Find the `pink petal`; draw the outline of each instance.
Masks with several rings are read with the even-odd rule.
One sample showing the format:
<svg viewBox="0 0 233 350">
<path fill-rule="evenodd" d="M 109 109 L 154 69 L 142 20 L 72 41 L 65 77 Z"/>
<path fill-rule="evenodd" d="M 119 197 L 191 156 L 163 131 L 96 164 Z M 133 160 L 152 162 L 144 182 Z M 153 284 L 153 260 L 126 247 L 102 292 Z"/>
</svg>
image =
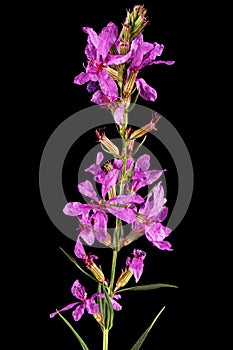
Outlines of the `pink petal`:
<svg viewBox="0 0 233 350">
<path fill-rule="evenodd" d="M 84 27 L 82 28 L 84 32 L 88 34 L 91 42 L 95 48 L 98 48 L 98 42 L 99 42 L 97 33 L 91 28 L 89 27 Z"/>
<path fill-rule="evenodd" d="M 72 286 L 71 289 L 71 291 L 73 295 L 74 296 L 78 299 L 82 301 L 85 300 L 85 294 L 86 292 L 85 287 L 80 284 L 79 280 L 75 280 L 75 281 Z"/>
<path fill-rule="evenodd" d="M 157 94 L 156 90 L 146 83 L 144 79 L 142 78 L 136 80 L 136 85 L 140 95 L 142 98 L 148 101 L 155 101 L 157 97 Z"/>
<path fill-rule="evenodd" d="M 131 194 L 129 195 L 121 195 L 113 197 L 107 202 L 116 202 L 120 204 L 140 204 L 144 202 L 144 199 L 139 195 L 135 194 Z"/>
<path fill-rule="evenodd" d="M 114 23 L 110 22 L 111 23 L 108 23 L 106 27 L 103 28 L 101 32 L 98 36 L 98 52 L 102 57 L 103 61 L 104 61 L 112 46 L 115 42 L 118 36 L 118 28 Z"/>
<path fill-rule="evenodd" d="M 89 314 L 94 314 L 98 313 L 99 309 L 99 305 L 95 302 L 94 297 L 91 298 L 86 300 L 86 309 Z"/>
<path fill-rule="evenodd" d="M 118 93 L 118 88 L 116 83 L 113 78 L 108 75 L 106 71 L 107 70 L 103 70 L 98 73 L 98 79 L 101 90 L 105 96 L 116 96 Z"/>
<path fill-rule="evenodd" d="M 86 255 L 86 253 L 84 249 L 83 245 L 78 239 L 75 245 L 74 252 L 77 257 L 81 259 L 85 259 Z"/>
<path fill-rule="evenodd" d="M 136 215 L 132 210 L 128 208 L 124 208 L 113 206 L 108 206 L 107 209 L 109 212 L 110 213 L 122 220 L 128 223 L 133 223 L 136 219 Z"/>
<path fill-rule="evenodd" d="M 96 193 L 91 182 L 89 180 L 85 180 L 87 181 L 82 182 L 79 184 L 78 185 L 78 189 L 80 193 L 93 199 L 97 201 L 98 203 L 98 198 Z"/>
<path fill-rule="evenodd" d="M 105 177 L 105 178 L 102 185 L 102 195 L 103 199 L 105 199 L 107 192 L 117 183 L 118 177 L 118 170 L 116 169 L 112 169 L 114 170 L 109 171 Z"/>
<path fill-rule="evenodd" d="M 94 233 L 97 239 L 100 243 L 103 243 L 106 239 L 107 231 L 107 227 L 108 217 L 106 213 L 97 211 L 95 214 L 92 215 L 92 219 L 94 219 Z"/>
<path fill-rule="evenodd" d="M 81 305 L 78 305 L 76 309 L 72 312 L 72 315 L 75 321 L 79 321 L 82 316 L 83 316 L 85 308 L 85 305 L 83 304 L 79 304 Z"/>
<path fill-rule="evenodd" d="M 75 303 L 70 304 L 63 308 L 59 310 L 58 311 L 58 312 L 57 312 L 55 312 L 51 314 L 50 313 L 50 318 L 52 318 L 56 315 L 58 314 L 59 311 L 60 312 L 62 312 L 68 310 L 72 308 L 76 305 L 80 303 L 79 302 L 75 302 Z"/>
</svg>

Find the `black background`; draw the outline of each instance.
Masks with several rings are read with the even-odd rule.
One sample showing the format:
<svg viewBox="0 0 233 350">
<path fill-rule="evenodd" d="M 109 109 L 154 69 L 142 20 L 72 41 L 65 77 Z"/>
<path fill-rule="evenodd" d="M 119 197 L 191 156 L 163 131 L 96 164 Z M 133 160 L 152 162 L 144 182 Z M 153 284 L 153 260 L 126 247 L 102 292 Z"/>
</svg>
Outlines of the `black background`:
<svg viewBox="0 0 233 350">
<path fill-rule="evenodd" d="M 157 2 L 144 1 L 143 3 L 148 10 L 149 23 L 144 32 L 144 40 L 151 42 L 156 41 L 166 45 L 161 59 L 177 61 L 173 66 L 157 65 L 146 67 L 142 74 L 144 79 L 157 90 L 158 98 L 154 103 L 141 100 L 137 102 L 157 111 L 166 117 L 179 132 L 189 151 L 194 167 L 194 190 L 191 204 L 183 220 L 170 236 L 169 240 L 175 248 L 173 252 L 160 251 L 143 238 L 135 242 L 122 253 L 117 271 L 124 267 L 125 259 L 135 246 L 147 252 L 144 272 L 139 283 L 168 283 L 177 285 L 179 289 L 163 289 L 149 292 L 127 293 L 121 301 L 123 310 L 115 315 L 115 325 L 110 334 L 110 349 L 129 349 L 149 324 L 157 312 L 166 304 L 166 309 L 153 328 L 142 348 L 149 349 L 190 348 L 190 343 L 198 345 L 203 340 L 205 313 L 201 307 L 207 301 L 202 285 L 200 269 L 200 261 L 202 253 L 200 246 L 200 223 L 197 219 L 200 209 L 200 192 L 198 188 L 200 181 L 201 166 L 199 160 L 199 151 L 197 133 L 197 122 L 203 90 L 196 88 L 204 68 L 197 57 L 204 47 L 204 34 L 200 35 L 201 11 L 197 10 L 194 3 L 190 6 L 173 2 L 155 1 Z M 27 58 L 33 107 L 32 114 L 31 127 L 34 132 L 29 134 L 33 143 L 37 140 L 33 150 L 37 155 L 31 159 L 35 172 L 35 180 L 37 184 L 34 195 L 38 203 L 38 210 L 33 214 L 34 222 L 30 237 L 32 257 L 25 264 L 31 268 L 27 282 L 33 286 L 24 293 L 28 297 L 29 311 L 25 316 L 30 322 L 30 332 L 34 340 L 43 346 L 54 348 L 78 349 L 79 345 L 75 337 L 58 316 L 49 320 L 49 313 L 74 301 L 70 288 L 74 280 L 79 277 L 89 292 L 93 291 L 89 283 L 63 254 L 58 247 L 62 246 L 68 253 L 73 254 L 74 242 L 57 230 L 46 213 L 40 198 L 38 176 L 41 155 L 47 141 L 57 126 L 74 113 L 92 105 L 89 95 L 84 86 L 73 85 L 73 78 L 82 71 L 85 60 L 84 50 L 86 43 L 86 35 L 82 30 L 83 26 L 93 27 L 98 33 L 110 20 L 120 27 L 125 17 L 127 8 L 131 9 L 137 2 L 129 1 L 117 3 L 84 2 L 80 5 L 63 4 L 48 8 L 33 9 L 29 27 L 36 28 L 32 33 L 29 42 L 30 50 Z M 74 322 L 68 310 L 65 315 L 72 323 L 91 349 L 101 349 L 101 334 L 97 324 L 88 313 L 77 323 Z M 69 163 L 64 170 L 64 185 L 67 190 L 67 201 L 77 193 L 71 158 Z M 172 207 L 177 188 L 177 175 L 169 173 L 168 204 Z M 100 258 L 101 265 L 106 266 L 106 271 L 110 269 L 111 250 L 100 251 L 92 249 Z M 171 162 L 169 172 L 176 170 Z M 208 269 L 208 259 L 202 269 Z M 70 184 L 66 184 L 70 177 Z"/>
</svg>

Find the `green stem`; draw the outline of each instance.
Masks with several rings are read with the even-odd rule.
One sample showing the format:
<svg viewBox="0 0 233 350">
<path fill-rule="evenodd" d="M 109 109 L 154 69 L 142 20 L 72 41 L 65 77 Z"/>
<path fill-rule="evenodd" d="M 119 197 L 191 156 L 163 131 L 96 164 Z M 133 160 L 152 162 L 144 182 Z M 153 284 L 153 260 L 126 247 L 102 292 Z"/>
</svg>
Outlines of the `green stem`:
<svg viewBox="0 0 233 350">
<path fill-rule="evenodd" d="M 108 329 L 104 329 L 103 332 L 103 350 L 108 350 L 108 339 L 109 331 Z"/>
<path fill-rule="evenodd" d="M 110 297 L 113 293 L 113 289 L 115 277 L 116 265 L 118 250 L 116 249 L 113 250 L 112 263 L 111 274 L 110 285 L 110 289 L 109 287 L 110 293 Z"/>
</svg>

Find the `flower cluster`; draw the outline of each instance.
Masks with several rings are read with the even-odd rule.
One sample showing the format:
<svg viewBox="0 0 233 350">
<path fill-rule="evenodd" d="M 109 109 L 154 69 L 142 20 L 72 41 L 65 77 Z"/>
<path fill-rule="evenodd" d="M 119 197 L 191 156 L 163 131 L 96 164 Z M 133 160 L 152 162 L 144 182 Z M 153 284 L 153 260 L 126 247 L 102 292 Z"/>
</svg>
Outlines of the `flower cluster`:
<svg viewBox="0 0 233 350">
<path fill-rule="evenodd" d="M 93 245 L 95 239 L 102 243 L 112 247 L 111 237 L 109 237 L 107 228 L 108 220 L 108 214 L 112 214 L 117 218 L 131 225 L 132 230 L 129 234 L 130 236 L 134 235 L 136 239 L 137 233 L 144 234 L 147 239 L 160 249 L 165 250 L 171 250 L 171 244 L 164 239 L 170 234 L 171 229 L 161 224 L 166 218 L 168 213 L 168 209 L 165 205 L 164 190 L 161 182 L 155 184 L 145 200 L 141 195 L 137 193 L 142 187 L 154 184 L 158 180 L 165 170 L 149 170 L 150 164 L 150 156 L 146 154 L 142 155 L 136 161 L 132 158 L 128 159 L 126 163 L 125 179 L 126 185 L 122 194 L 118 194 L 120 190 L 119 178 L 122 178 L 122 171 L 123 161 L 117 158 L 110 162 L 105 166 L 108 170 L 103 170 L 100 164 L 104 156 L 102 152 L 98 152 L 97 156 L 96 163 L 91 165 L 86 171 L 92 173 L 96 182 L 101 184 L 101 188 L 102 198 L 98 196 L 91 181 L 87 180 L 78 184 L 78 188 L 79 192 L 90 199 L 89 203 L 83 204 L 79 202 L 70 202 L 66 204 L 63 211 L 67 215 L 76 216 L 80 224 L 79 229 L 78 242 L 81 238 L 89 245 Z M 122 239 L 121 244 L 124 246 L 128 236 Z"/>
<path fill-rule="evenodd" d="M 132 11 L 127 10 L 127 15 L 121 30 L 113 23 L 109 22 L 98 35 L 91 27 L 84 27 L 83 31 L 87 34 L 87 44 L 85 48 L 85 53 L 87 60 L 84 71 L 78 74 L 74 79 L 74 83 L 80 85 L 86 84 L 87 92 L 92 93 L 91 102 L 106 108 L 110 111 L 122 141 L 122 147 L 121 151 L 106 135 L 101 128 L 96 130 L 96 136 L 101 145 L 102 149 L 110 155 L 110 159 L 106 159 L 102 150 L 97 153 L 95 163 L 86 168 L 85 172 L 92 175 L 94 181 L 86 180 L 77 185 L 79 193 L 84 196 L 86 202 L 70 202 L 65 205 L 63 211 L 66 215 L 76 217 L 78 222 L 76 243 L 74 249 L 75 257 L 83 263 L 85 270 L 79 267 L 79 263 L 75 260 L 76 265 L 98 283 L 98 290 L 89 298 L 84 286 L 77 280 L 72 284 L 71 292 L 78 301 L 74 302 L 51 314 L 51 318 L 63 311 L 75 308 L 72 313 L 74 320 L 79 321 L 85 310 L 95 318 L 100 325 L 103 332 L 103 349 L 108 350 L 108 333 L 112 326 L 114 311 L 119 311 L 123 308 L 117 301 L 121 296 L 125 286 L 133 276 L 137 284 L 143 272 L 145 258 L 147 253 L 140 249 L 135 248 L 127 258 L 125 263 L 125 267 L 115 282 L 115 277 L 117 256 L 120 250 L 139 238 L 144 237 L 160 250 L 172 251 L 172 247 L 167 238 L 171 232 L 170 228 L 163 224 L 168 214 L 168 209 L 161 177 L 167 169 L 150 169 L 150 156 L 146 154 L 136 157 L 135 141 L 155 129 L 160 116 L 154 113 L 151 122 L 136 130 L 132 129 L 128 122 L 128 116 L 139 96 L 148 101 L 155 101 L 158 93 L 139 76 L 144 67 L 163 63 L 171 66 L 175 61 L 165 61 L 159 59 L 165 46 L 156 42 L 151 43 L 144 41 L 143 32 L 148 22 L 144 6 L 139 5 L 134 7 Z M 84 246 L 91 247 L 96 242 L 113 250 L 111 277 L 106 279 L 104 269 L 96 264 L 98 256 L 90 252 L 86 253 Z M 115 228 L 113 234 L 109 233 L 109 215 L 115 219 Z M 150 286 L 140 286 L 141 290 L 157 288 L 154 284 Z M 129 232 L 124 232 L 124 224 L 128 224 Z M 101 188 L 98 192 L 95 187 Z M 66 253 L 73 262 L 74 260 Z"/>
</svg>

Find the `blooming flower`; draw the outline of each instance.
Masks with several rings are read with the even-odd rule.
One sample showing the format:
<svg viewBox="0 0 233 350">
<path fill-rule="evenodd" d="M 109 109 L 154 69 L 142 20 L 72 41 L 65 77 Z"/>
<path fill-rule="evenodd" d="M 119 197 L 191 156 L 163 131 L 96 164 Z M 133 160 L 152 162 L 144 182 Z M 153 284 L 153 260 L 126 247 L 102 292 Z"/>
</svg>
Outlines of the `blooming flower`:
<svg viewBox="0 0 233 350">
<path fill-rule="evenodd" d="M 157 97 L 157 93 L 155 89 L 148 85 L 143 78 L 137 78 L 137 74 L 143 67 L 154 64 L 159 64 L 163 63 L 169 65 L 174 64 L 174 61 L 170 61 L 156 60 L 156 56 L 161 56 L 164 48 L 163 44 L 144 42 L 143 38 L 143 34 L 139 34 L 132 42 L 131 47 L 131 55 L 129 68 L 128 72 L 128 76 L 134 81 L 135 81 L 137 89 L 140 95 L 143 99 L 151 101 L 155 101 Z M 133 85 L 131 81 L 131 87 Z"/>
<path fill-rule="evenodd" d="M 102 168 L 101 165 L 100 165 L 104 158 L 104 156 L 102 152 L 98 152 L 97 155 L 96 159 L 96 163 L 93 164 L 84 170 L 87 172 L 89 172 L 93 174 L 94 176 L 94 181 L 102 184 L 104 180 L 106 173 Z"/>
<path fill-rule="evenodd" d="M 104 273 L 102 271 L 95 263 L 94 260 L 97 260 L 98 258 L 99 257 L 91 253 L 86 254 L 84 247 L 80 240 L 80 236 L 78 236 L 75 247 L 74 252 L 77 257 L 83 260 L 83 261 L 86 266 L 93 274 L 99 282 L 103 282 L 106 284 Z"/>
<path fill-rule="evenodd" d="M 87 27 L 83 27 L 83 31 L 88 34 L 87 45 L 85 49 L 85 53 L 87 57 L 88 63 L 86 69 L 86 71 L 79 74 L 74 78 L 74 83 L 81 85 L 87 82 L 91 81 L 98 82 L 103 95 L 115 99 L 118 95 L 118 87 L 116 83 L 113 78 L 109 75 L 107 71 L 109 66 L 114 65 L 118 65 L 126 62 L 130 56 L 130 52 L 128 55 L 110 54 L 109 52 L 111 48 L 116 41 L 118 37 L 118 27 L 114 23 L 110 22 L 107 26 L 102 29 L 99 35 L 91 28 Z M 93 99 L 100 104 L 100 92 L 99 95 L 93 96 Z"/>
<path fill-rule="evenodd" d="M 172 250 L 171 245 L 168 241 L 165 241 L 165 238 L 168 237 L 172 230 L 169 228 L 162 225 L 161 222 L 167 217 L 168 209 L 164 204 L 166 203 L 166 198 L 164 198 L 164 191 L 163 187 L 160 182 L 154 187 L 148 196 L 146 202 L 142 204 L 138 212 L 141 222 L 137 222 L 132 225 L 133 228 L 137 228 L 143 232 L 148 240 L 155 246 L 162 250 L 166 250 L 170 251 Z M 144 218 L 144 219 L 139 215 L 141 214 Z"/>
<path fill-rule="evenodd" d="M 131 271 L 135 278 L 136 283 L 138 282 L 142 274 L 144 266 L 144 261 L 146 254 L 144 251 L 138 249 L 134 249 L 133 252 L 134 257 L 131 259 L 129 256 L 126 261 L 126 266 L 129 267 L 130 271 Z"/>
<path fill-rule="evenodd" d="M 71 202 L 66 204 L 63 211 L 66 215 L 77 216 L 81 224 L 80 228 L 81 230 L 80 236 L 83 238 L 88 245 L 93 245 L 95 237 L 101 244 L 105 241 L 107 234 L 107 227 L 108 217 L 106 213 L 107 212 L 128 223 L 133 223 L 136 219 L 136 214 L 133 208 L 136 204 L 140 204 L 145 201 L 142 197 L 136 194 L 130 195 L 123 195 L 115 196 L 108 200 L 99 200 L 96 192 L 93 187 L 92 183 L 88 180 L 86 180 L 78 185 L 79 192 L 91 198 L 94 202 L 87 204 L 83 204 L 79 202 Z M 118 175 L 118 169 L 114 169 L 106 175 L 102 185 L 102 195 L 105 199 L 106 194 L 116 183 Z M 131 208 L 128 207 L 130 204 Z"/>
<path fill-rule="evenodd" d="M 148 170 L 150 166 L 150 156 L 146 154 L 140 156 L 135 163 L 135 165 L 132 177 L 132 187 L 134 192 L 138 191 L 141 188 L 147 185 L 150 185 L 156 181 L 162 175 L 165 170 Z"/>
<path fill-rule="evenodd" d="M 99 310 L 99 305 L 95 302 L 94 297 L 95 299 L 96 295 L 95 293 L 91 298 L 87 298 L 87 294 L 85 288 L 85 287 L 80 284 L 79 280 L 76 280 L 73 284 L 71 290 L 72 293 L 74 297 L 75 297 L 80 301 L 69 304 L 57 312 L 50 314 L 50 318 L 53 318 L 58 312 L 62 312 L 71 309 L 75 306 L 76 306 L 75 310 L 71 313 L 75 321 L 79 321 L 80 319 L 83 315 L 85 310 L 90 314 L 97 314 Z"/>
</svg>

